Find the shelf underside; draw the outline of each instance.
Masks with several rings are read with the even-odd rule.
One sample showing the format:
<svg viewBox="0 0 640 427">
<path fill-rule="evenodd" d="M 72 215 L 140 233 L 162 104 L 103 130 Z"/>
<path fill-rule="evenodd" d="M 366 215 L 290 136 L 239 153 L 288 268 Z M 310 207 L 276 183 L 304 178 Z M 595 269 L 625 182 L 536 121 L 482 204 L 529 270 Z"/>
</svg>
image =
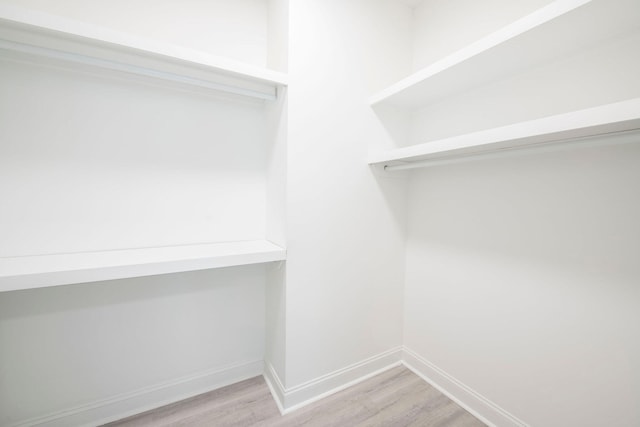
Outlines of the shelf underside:
<svg viewBox="0 0 640 427">
<path fill-rule="evenodd" d="M 266 240 L 216 243 L 132 249 L 77 253 L 0 258 L 0 292 L 106 280 L 110 280 L 244 265 L 285 260 L 286 250 Z"/>
<path fill-rule="evenodd" d="M 424 165 L 461 158 L 465 158 L 518 149 L 547 146 L 578 138 L 630 131 L 640 129 L 640 98 L 630 100 L 519 123 L 397 149 L 384 152 L 374 153 L 369 156 L 369 164 L 381 164 L 393 168 L 400 169 L 410 164 L 424 163 Z"/>
<path fill-rule="evenodd" d="M 640 31 L 640 3 L 635 0 L 559 0 L 493 33 L 415 73 L 382 91 L 371 98 L 371 105 L 389 105 L 402 108 L 417 109 L 431 104 L 443 98 L 487 84 L 552 61 L 557 60 L 632 32 Z"/>
<path fill-rule="evenodd" d="M 10 59 L 39 63 L 47 65 L 72 67 L 86 72 L 113 73 L 120 77 L 129 76 L 151 80 L 156 84 L 165 84 L 195 87 L 200 91 L 230 94 L 266 100 L 276 99 L 279 86 L 286 86 L 286 75 L 275 71 L 264 69 L 173 45 L 167 45 L 70 20 L 43 14 L 36 14 L 0 5 L 0 55 Z"/>
</svg>

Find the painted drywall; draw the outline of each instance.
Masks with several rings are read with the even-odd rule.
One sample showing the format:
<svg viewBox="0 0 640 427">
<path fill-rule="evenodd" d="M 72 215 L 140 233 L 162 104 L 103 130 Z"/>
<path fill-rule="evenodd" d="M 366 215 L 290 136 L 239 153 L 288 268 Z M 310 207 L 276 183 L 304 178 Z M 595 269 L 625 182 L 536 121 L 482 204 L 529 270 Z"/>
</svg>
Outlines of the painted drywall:
<svg viewBox="0 0 640 427">
<path fill-rule="evenodd" d="M 268 4 L 267 0 L 212 0 L 208 1 L 190 0 L 95 0 L 91 1 L 75 0 L 1 0 L 0 5 L 12 6 L 66 18 L 146 38 L 163 43 L 172 44 L 264 67 L 267 62 L 267 48 L 268 29 L 267 16 Z"/>
<path fill-rule="evenodd" d="M 556 60 L 474 89 L 460 92 L 417 111 L 412 115 L 406 142 L 410 145 L 437 139 L 544 117 L 640 97 L 640 79 L 635 78 L 640 74 L 640 55 L 634 53 L 640 44 L 640 31 L 615 37 L 589 49 L 581 50 Z"/>
<path fill-rule="evenodd" d="M 267 196 L 266 235 L 267 239 L 283 247 L 287 247 L 286 234 L 286 202 L 288 115 L 288 97 L 286 88 L 279 88 L 278 100 L 266 106 L 268 129 L 267 177 Z M 278 263 L 269 266 L 267 270 L 265 364 L 267 369 L 274 369 L 280 378 L 285 379 L 286 347 L 286 269 L 284 263 Z M 289 1 L 285 0 L 271 0 L 269 4 L 270 56 L 270 67 L 286 71 L 288 58 Z"/>
<path fill-rule="evenodd" d="M 264 265 L 250 266 L 31 290 L 0 293 L 0 425 L 6 425 L 111 398 L 126 398 L 128 394 L 173 381 L 238 364 L 262 360 L 264 350 L 265 282 Z"/>
<path fill-rule="evenodd" d="M 267 182 L 266 239 L 283 247 L 287 248 L 286 227 L 286 197 L 287 161 L 286 156 L 288 132 L 287 90 L 281 87 L 277 101 L 267 106 L 267 115 L 269 126 L 269 130 L 267 162 Z M 284 382 L 286 357 L 285 351 L 286 333 L 286 279 L 284 263 L 277 263 L 269 266 L 267 270 L 266 311 L 266 328 L 265 359 L 266 363 L 275 369 Z"/>
<path fill-rule="evenodd" d="M 3 142 L 0 146 L 0 192 L 4 201 L 0 214 L 0 223 L 4 224 L 0 246 L 0 256 L 14 256 L 144 247 L 207 242 L 262 239 L 265 235 L 266 120 L 262 103 L 236 102 L 178 90 L 158 88 L 146 85 L 3 60 L 0 73 L 2 129 Z"/>
<path fill-rule="evenodd" d="M 267 31 L 267 61 L 266 66 L 271 69 L 283 72 L 287 72 L 288 68 L 288 46 L 289 36 L 288 32 L 289 28 L 289 0 L 267 0 L 267 22 L 268 26 Z"/>
<path fill-rule="evenodd" d="M 48 68 L 2 59 L 0 66 L 2 141 L 0 145 L 0 256 L 9 256 L 222 241 L 264 239 L 284 241 L 282 210 L 284 148 L 278 136 L 282 103 L 268 107 L 264 102 L 214 96 L 190 89 L 161 87 L 138 79 L 107 78 L 64 69 Z M 0 293 L 0 426 L 43 417 L 52 425 L 93 424 L 103 419 L 134 412 L 261 373 L 265 350 L 266 284 L 268 266 L 261 265 L 24 291 Z M 181 2 L 90 2 L 33 2 L 6 2 L 150 38 L 189 47 L 262 65 L 266 57 L 266 2 L 247 1 Z M 167 25 L 169 19 L 179 20 L 180 25 Z M 267 207 L 267 193 L 276 196 Z"/>
<path fill-rule="evenodd" d="M 639 204 L 640 180 L 640 135 L 636 135 L 633 143 L 603 148 L 581 149 L 435 168 L 417 173 L 411 181 L 408 234 L 405 330 L 405 345 L 458 380 L 532 426 L 563 426 L 638 425 L 640 418 L 636 399 L 640 394 L 640 299 L 638 255 L 640 249 Z"/>
<path fill-rule="evenodd" d="M 388 136 L 367 103 L 368 96 L 401 76 L 409 67 L 410 8 L 402 3 L 384 1 L 301 0 L 290 3 L 289 88 L 287 192 L 286 339 L 286 388 L 293 389 L 387 351 L 401 344 L 402 282 L 404 268 L 404 181 L 400 179 L 378 179 L 364 161 L 369 144 L 388 144 Z"/>
<path fill-rule="evenodd" d="M 550 3 L 552 0 L 521 0 L 517 1 L 489 0 L 478 1 L 470 0 L 424 0 L 417 4 L 414 10 L 413 41 L 414 50 L 412 69 L 416 71 L 469 44 Z"/>
<path fill-rule="evenodd" d="M 632 142 L 435 167 L 411 173 L 408 196 L 407 261 L 405 292 L 405 347 L 530 426 L 560 426 L 639 425 L 640 417 L 636 397 L 640 395 L 640 345 L 640 295 L 638 262 L 640 229 L 637 224 L 639 183 L 640 135 L 621 137 Z M 450 99 L 415 115 L 413 141 L 429 139 L 604 103 L 638 96 L 637 36 L 632 34 L 596 48 Z M 459 10 L 452 8 L 441 16 L 457 17 L 439 22 L 440 33 L 432 35 L 445 51 L 459 48 L 454 32 L 465 30 L 459 26 Z M 473 19 L 493 21 L 498 7 L 478 10 Z M 514 2 L 501 2 L 501 6 L 512 6 Z M 416 57 L 433 53 L 416 52 Z"/>
</svg>

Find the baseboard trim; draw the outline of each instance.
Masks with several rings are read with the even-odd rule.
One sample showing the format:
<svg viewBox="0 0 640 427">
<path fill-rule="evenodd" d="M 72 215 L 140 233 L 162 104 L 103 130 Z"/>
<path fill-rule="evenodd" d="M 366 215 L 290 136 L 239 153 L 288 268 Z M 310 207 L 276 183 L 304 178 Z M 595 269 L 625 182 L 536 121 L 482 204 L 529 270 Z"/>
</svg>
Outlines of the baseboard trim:
<svg viewBox="0 0 640 427">
<path fill-rule="evenodd" d="M 285 399 L 285 395 L 286 391 L 274 367 L 269 362 L 265 362 L 265 367 L 263 376 L 268 387 L 281 415 L 285 414 L 285 410 L 283 404 Z"/>
<path fill-rule="evenodd" d="M 495 427 L 528 427 L 528 425 L 452 376 L 447 373 L 413 351 L 404 347 L 403 352 L 402 359 L 405 366 L 448 397 L 487 425 Z"/>
<path fill-rule="evenodd" d="M 214 390 L 243 380 L 262 375 L 265 363 L 261 360 L 225 366 L 205 371 L 181 378 L 108 398 L 47 415 L 22 421 L 8 427 L 44 426 L 51 427 L 84 426 L 95 426 L 127 417 Z"/>
<path fill-rule="evenodd" d="M 265 377 L 280 410 L 283 415 L 293 411 L 358 383 L 394 367 L 401 365 L 402 346 L 400 346 L 327 374 L 291 388 L 284 387 L 275 370 L 268 363 L 265 370 Z"/>
<path fill-rule="evenodd" d="M 211 391 L 262 374 L 280 411 L 284 415 L 402 364 L 490 427 L 528 427 L 528 425 L 410 349 L 400 346 L 291 388 L 286 389 L 272 365 L 261 360 L 242 363 L 205 371 L 186 377 L 148 387 L 43 416 L 22 421 L 7 427 L 19 427 L 44 426 L 50 427 L 83 426 L 93 426 L 117 420 Z"/>
</svg>

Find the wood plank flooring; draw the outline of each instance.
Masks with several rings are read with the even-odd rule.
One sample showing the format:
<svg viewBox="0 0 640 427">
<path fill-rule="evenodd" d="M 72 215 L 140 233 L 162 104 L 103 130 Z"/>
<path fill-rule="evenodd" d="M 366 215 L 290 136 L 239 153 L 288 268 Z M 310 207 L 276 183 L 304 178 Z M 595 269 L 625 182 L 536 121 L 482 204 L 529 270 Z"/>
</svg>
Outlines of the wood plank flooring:
<svg viewBox="0 0 640 427">
<path fill-rule="evenodd" d="M 283 416 L 279 412 L 262 377 L 257 377 L 106 425 L 110 427 L 205 426 L 239 427 L 252 426 L 277 427 L 301 426 L 312 427 L 338 426 L 342 427 L 405 426 L 477 427 L 485 425 L 405 367 L 396 367 L 363 382 Z"/>
</svg>

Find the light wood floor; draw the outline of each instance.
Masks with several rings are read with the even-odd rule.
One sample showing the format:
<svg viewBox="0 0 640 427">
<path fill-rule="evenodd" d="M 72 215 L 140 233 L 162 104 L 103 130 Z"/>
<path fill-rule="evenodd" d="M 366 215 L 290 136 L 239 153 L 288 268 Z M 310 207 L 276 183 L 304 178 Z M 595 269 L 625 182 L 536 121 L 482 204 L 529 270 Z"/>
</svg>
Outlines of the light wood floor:
<svg viewBox="0 0 640 427">
<path fill-rule="evenodd" d="M 300 426 L 337 426 L 341 427 L 364 426 L 436 426 L 471 427 L 485 425 L 445 396 L 404 367 L 397 367 L 347 389 L 284 416 L 280 415 L 263 378 L 257 377 L 226 387 L 119 421 L 106 425 L 128 427 L 155 426 L 267 426 L 271 427 Z"/>
</svg>

